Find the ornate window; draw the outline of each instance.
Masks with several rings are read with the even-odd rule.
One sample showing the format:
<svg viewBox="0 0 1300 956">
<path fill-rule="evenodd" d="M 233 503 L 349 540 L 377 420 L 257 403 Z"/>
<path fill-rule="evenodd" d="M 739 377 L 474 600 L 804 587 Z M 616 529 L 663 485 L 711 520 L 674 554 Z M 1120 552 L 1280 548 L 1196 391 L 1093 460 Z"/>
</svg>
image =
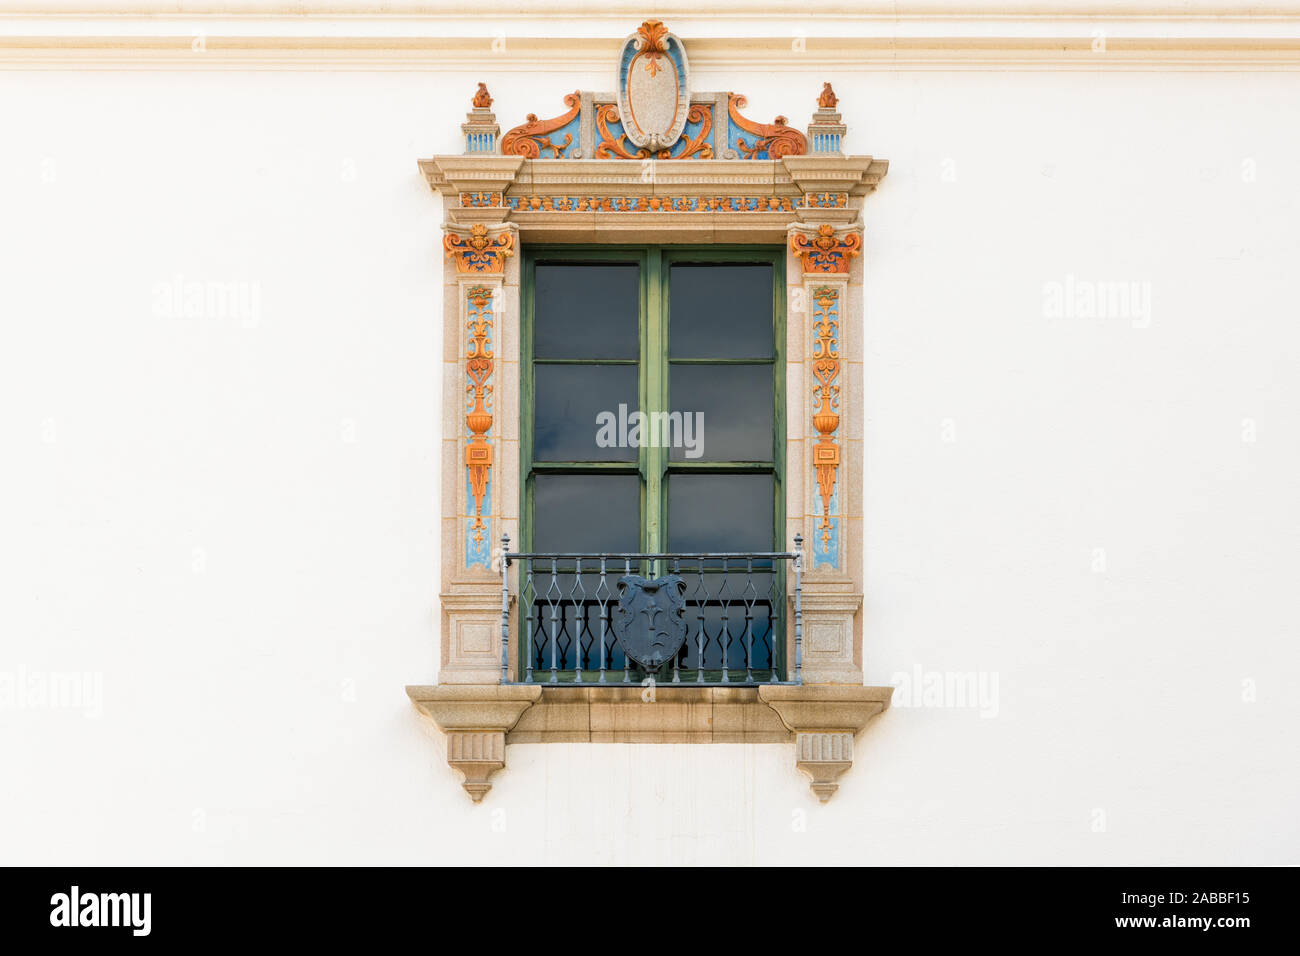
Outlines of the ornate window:
<svg viewBox="0 0 1300 956">
<path fill-rule="evenodd" d="M 649 20 L 622 43 L 612 92 L 574 91 L 549 120 L 533 114 L 502 136 L 481 83 L 464 126 L 464 153 L 421 161 L 420 168 L 444 204 L 445 320 L 440 684 L 407 688 L 417 707 L 447 733 L 447 757 L 475 801 L 483 797 L 511 742 L 794 742 L 796 762 L 823 801 L 851 762 L 854 735 L 888 704 L 890 690 L 862 684 L 862 206 L 888 169 L 883 161 L 842 152 L 846 131 L 827 83 L 805 135 L 780 115 L 768 124 L 746 116 L 743 95 L 693 91 L 686 46 L 659 21 Z M 630 442 L 621 407 L 667 418 L 679 441 Z M 703 442 L 670 418 L 676 413 L 703 413 Z M 722 578 L 743 580 L 740 594 L 712 590 Z"/>
</svg>

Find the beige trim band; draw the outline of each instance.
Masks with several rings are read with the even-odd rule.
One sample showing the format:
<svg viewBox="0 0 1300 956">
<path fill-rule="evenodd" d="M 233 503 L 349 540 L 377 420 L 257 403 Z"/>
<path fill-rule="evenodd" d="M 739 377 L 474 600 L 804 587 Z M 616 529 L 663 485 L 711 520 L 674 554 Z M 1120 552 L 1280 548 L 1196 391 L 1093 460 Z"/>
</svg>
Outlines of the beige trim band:
<svg viewBox="0 0 1300 956">
<path fill-rule="evenodd" d="M 638 17 L 647 11 L 645 0 L 600 0 L 596 2 L 557 2 L 553 0 L 510 0 L 492 5 L 476 0 L 0 0 L 0 15 L 261 16 L 356 16 L 461 17 L 480 20 L 533 16 Z M 1232 18 L 1257 19 L 1300 16 L 1300 3 L 1290 0 L 1256 3 L 1245 0 L 998 0 L 994 3 L 958 2 L 951 0 L 821 0 L 814 11 L 819 15 L 861 18 L 952 17 L 992 19 L 1015 17 L 1059 17 Z M 709 16 L 808 16 L 808 4 L 795 0 L 713 0 Z M 696 0 L 657 0 L 652 11 L 659 17 L 695 18 L 700 14 Z"/>
<path fill-rule="evenodd" d="M 490 56 L 491 37 L 443 39 L 432 38 L 204 37 L 198 50 L 192 37 L 118 37 L 0 36 L 0 65 L 22 68 L 181 69 L 352 69 L 391 71 L 564 74 L 607 66 L 607 42 L 594 40 L 519 39 L 510 41 L 509 54 Z M 1095 50 L 1090 37 L 1032 39 L 1003 37 L 923 39 L 848 38 L 831 41 L 808 40 L 804 50 L 794 51 L 787 41 L 722 39 L 692 41 L 691 54 L 697 69 L 761 69 L 766 72 L 827 71 L 858 72 L 952 68 L 1100 70 L 1165 69 L 1291 70 L 1300 65 L 1300 37 L 1227 39 L 1107 37 L 1104 51 Z"/>
</svg>

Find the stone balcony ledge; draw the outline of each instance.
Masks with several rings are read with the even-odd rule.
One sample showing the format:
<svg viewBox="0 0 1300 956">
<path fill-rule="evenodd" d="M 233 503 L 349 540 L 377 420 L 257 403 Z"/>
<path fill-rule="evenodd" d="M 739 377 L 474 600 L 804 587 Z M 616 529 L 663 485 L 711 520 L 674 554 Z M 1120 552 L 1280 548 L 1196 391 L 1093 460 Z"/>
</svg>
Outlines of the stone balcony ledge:
<svg viewBox="0 0 1300 956">
<path fill-rule="evenodd" d="M 825 803 L 837 788 L 836 779 L 852 765 L 852 743 L 857 733 L 888 707 L 893 688 L 835 684 L 765 685 L 746 687 L 697 687 L 600 685 L 444 684 L 407 686 L 407 693 L 417 710 L 438 725 L 448 738 L 448 763 L 465 774 L 465 789 L 477 803 L 490 789 L 489 776 L 505 765 L 505 745 L 520 743 L 588 742 L 598 743 L 796 743 L 796 767 L 811 778 L 813 792 Z"/>
</svg>

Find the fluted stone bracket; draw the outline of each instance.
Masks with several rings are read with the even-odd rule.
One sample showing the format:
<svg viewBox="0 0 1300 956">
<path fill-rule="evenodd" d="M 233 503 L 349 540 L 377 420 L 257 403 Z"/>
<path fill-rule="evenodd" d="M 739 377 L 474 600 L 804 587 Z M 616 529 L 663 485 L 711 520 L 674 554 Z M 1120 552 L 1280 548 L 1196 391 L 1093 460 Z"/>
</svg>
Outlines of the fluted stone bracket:
<svg viewBox="0 0 1300 956">
<path fill-rule="evenodd" d="M 854 735 L 846 732 L 836 733 L 800 733 L 796 735 L 796 767 L 810 778 L 812 790 L 821 803 L 826 803 L 838 788 L 838 777 L 852 766 Z"/>
<path fill-rule="evenodd" d="M 810 778 L 812 791 L 822 803 L 826 803 L 838 788 L 838 778 L 853 765 L 853 740 L 869 722 L 888 708 L 894 688 L 844 685 L 815 685 L 785 686 L 774 685 L 758 688 L 759 697 L 776 712 L 787 729 L 794 735 L 796 768 Z"/>
<path fill-rule="evenodd" d="M 460 771 L 464 775 L 463 787 L 475 803 L 480 802 L 485 794 L 491 789 L 490 776 L 505 766 L 505 734 L 500 731 L 449 732 L 447 743 L 447 759 L 450 766 Z"/>
<path fill-rule="evenodd" d="M 837 790 L 839 776 L 852 766 L 854 736 L 888 706 L 893 688 L 844 685 L 768 685 L 755 688 L 691 687 L 552 686 L 483 684 L 445 684 L 405 688 L 418 711 L 433 720 L 447 735 L 447 763 L 464 774 L 464 788 L 476 803 L 491 789 L 490 776 L 504 767 L 507 743 L 597 742 L 604 743 L 795 743 L 796 768 L 811 777 L 813 792 L 823 804 Z"/>
<path fill-rule="evenodd" d="M 488 684 L 443 684 L 432 686 L 407 686 L 407 692 L 418 711 L 433 720 L 447 736 L 447 763 L 464 775 L 463 787 L 474 802 L 478 803 L 491 788 L 489 777 L 505 765 L 505 736 L 541 695 L 541 688 L 536 686 Z"/>
</svg>

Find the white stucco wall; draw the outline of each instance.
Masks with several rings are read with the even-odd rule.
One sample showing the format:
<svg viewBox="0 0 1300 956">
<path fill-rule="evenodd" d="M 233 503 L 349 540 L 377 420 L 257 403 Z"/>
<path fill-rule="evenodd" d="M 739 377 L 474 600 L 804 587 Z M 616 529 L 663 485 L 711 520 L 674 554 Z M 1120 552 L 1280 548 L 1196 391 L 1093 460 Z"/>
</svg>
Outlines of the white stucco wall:
<svg viewBox="0 0 1300 956">
<path fill-rule="evenodd" d="M 139 69 L 55 60 L 0 69 L 0 583 L 0 671 L 14 679 L 87 672 L 95 708 L 50 707 L 20 688 L 0 710 L 0 860 L 11 863 L 528 862 L 1283 863 L 1300 857 L 1296 576 L 1300 568 L 1298 252 L 1300 74 L 1288 69 L 887 68 L 880 63 L 772 71 L 759 62 L 696 69 L 695 88 L 746 92 L 751 116 L 805 126 L 823 79 L 833 79 L 849 129 L 848 150 L 890 159 L 890 173 L 866 208 L 866 683 L 889 684 L 899 672 L 980 672 L 996 680 L 996 703 L 980 708 L 894 707 L 858 738 L 856 764 L 830 805 L 817 805 L 786 746 L 514 745 L 484 804 L 472 805 L 444 760 L 442 735 L 416 718 L 402 687 L 436 679 L 440 206 L 416 170 L 416 158 L 460 150 L 458 130 L 477 80 L 488 81 L 502 126 L 561 112 L 564 92 L 612 87 L 611 71 L 337 67 Z M 1045 283 L 1137 282 L 1151 309 L 1113 318 L 1046 315 Z M 159 287 L 182 281 L 236 284 L 258 304 L 249 315 L 170 316 Z"/>
</svg>

